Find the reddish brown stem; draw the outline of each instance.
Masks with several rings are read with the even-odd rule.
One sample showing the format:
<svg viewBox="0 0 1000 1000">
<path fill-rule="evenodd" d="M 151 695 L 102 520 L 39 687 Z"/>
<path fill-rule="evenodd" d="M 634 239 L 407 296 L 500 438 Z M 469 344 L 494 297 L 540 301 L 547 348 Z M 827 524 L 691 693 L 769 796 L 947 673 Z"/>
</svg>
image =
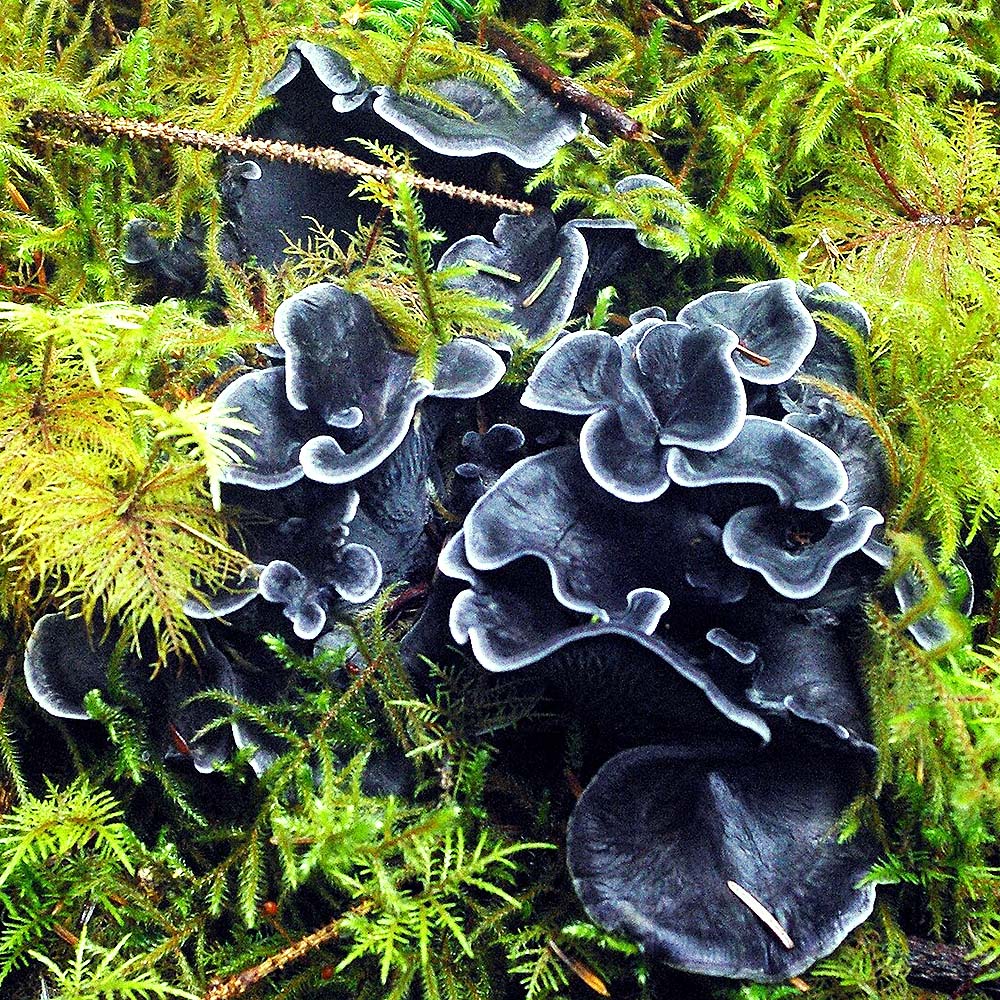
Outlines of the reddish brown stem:
<svg viewBox="0 0 1000 1000">
<path fill-rule="evenodd" d="M 14 285 L 0 284 L 0 290 L 11 293 L 13 295 L 43 297 L 56 304 L 61 304 L 61 300 L 55 295 L 43 287 L 34 285 Z"/>
<path fill-rule="evenodd" d="M 339 937 L 345 917 L 338 917 L 324 926 L 287 946 L 258 964 L 243 970 L 223 981 L 218 981 L 211 985 L 202 1000 L 234 1000 L 259 982 L 322 945 Z M 353 908 L 349 913 L 357 915 L 365 913 L 370 909 L 372 904 L 366 901 Z"/>
<path fill-rule="evenodd" d="M 600 122 L 616 135 L 627 140 L 637 140 L 644 137 L 645 131 L 642 124 L 601 98 L 585 89 L 570 78 L 558 73 L 554 68 L 514 39 L 503 29 L 495 24 L 487 22 L 483 28 L 483 36 L 488 44 L 503 51 L 510 61 L 528 77 L 548 92 L 558 101 L 573 105 Z"/>
<path fill-rule="evenodd" d="M 384 205 L 380 207 L 376 218 L 372 225 L 371 231 L 368 239 L 366 243 L 362 258 L 362 266 L 367 264 L 382 232 L 384 221 L 388 213 L 388 207 Z M 347 266 L 345 262 L 345 276 L 347 272 Z"/>
<path fill-rule="evenodd" d="M 252 48 L 252 42 L 248 24 L 242 6 L 241 0 L 236 0 L 234 6 L 236 11 L 241 34 L 248 48 Z"/>
<path fill-rule="evenodd" d="M 856 96 L 852 96 L 851 101 L 855 114 L 857 127 L 870 162 L 887 190 L 900 207 L 908 219 L 913 220 L 919 219 L 922 213 L 902 192 L 891 175 L 886 168 L 879 155 L 871 134 L 863 115 L 863 111 L 860 101 Z"/>
</svg>

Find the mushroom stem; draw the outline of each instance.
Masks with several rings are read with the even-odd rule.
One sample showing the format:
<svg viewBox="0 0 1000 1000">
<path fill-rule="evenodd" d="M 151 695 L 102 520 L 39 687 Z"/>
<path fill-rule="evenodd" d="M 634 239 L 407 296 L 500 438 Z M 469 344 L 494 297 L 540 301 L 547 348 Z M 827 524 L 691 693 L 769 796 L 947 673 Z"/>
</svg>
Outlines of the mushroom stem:
<svg viewBox="0 0 1000 1000">
<path fill-rule="evenodd" d="M 416 189 L 524 215 L 532 215 L 535 207 L 529 203 L 504 197 L 399 169 L 370 163 L 328 147 L 308 147 L 301 144 L 247 137 L 183 127 L 169 123 L 113 117 L 89 112 L 44 111 L 33 114 L 34 123 L 74 129 L 93 136 L 119 136 L 130 140 L 164 146 L 177 145 L 289 163 L 299 163 L 320 171 L 369 177 L 395 184 L 404 183 Z"/>
<path fill-rule="evenodd" d="M 752 911 L 777 938 L 786 949 L 791 950 L 795 948 L 794 943 L 788 933 L 773 914 L 755 897 L 739 883 L 729 880 L 726 884 L 731 892 Z"/>
<path fill-rule="evenodd" d="M 37 388 L 30 412 L 32 418 L 37 419 L 43 416 L 45 412 L 45 396 L 54 353 L 55 335 L 51 333 L 46 341 L 42 367 Z"/>
</svg>

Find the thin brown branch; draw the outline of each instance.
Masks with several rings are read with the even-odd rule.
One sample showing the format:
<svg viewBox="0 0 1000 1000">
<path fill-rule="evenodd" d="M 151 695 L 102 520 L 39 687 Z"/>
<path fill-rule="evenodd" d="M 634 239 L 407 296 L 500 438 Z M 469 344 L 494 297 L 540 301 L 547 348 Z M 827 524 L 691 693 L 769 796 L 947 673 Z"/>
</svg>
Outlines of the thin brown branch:
<svg viewBox="0 0 1000 1000">
<path fill-rule="evenodd" d="M 299 144 L 212 132 L 159 122 L 118 118 L 87 112 L 44 111 L 32 115 L 36 126 L 69 129 L 98 137 L 117 136 L 133 141 L 163 146 L 176 145 L 288 163 L 298 163 L 320 171 L 372 178 L 394 184 L 402 182 L 418 190 L 443 195 L 475 204 L 526 215 L 534 213 L 534 206 L 527 202 L 506 198 L 464 186 L 394 168 L 370 163 L 328 147 L 309 147 Z"/>
<path fill-rule="evenodd" d="M 751 145 L 761 134 L 768 123 L 767 117 L 763 114 L 758 122 L 744 139 L 730 163 L 727 173 L 719 189 L 712 199 L 711 205 L 721 202 L 726 196 L 735 178 L 736 173 L 740 165 L 744 160 Z"/>
<path fill-rule="evenodd" d="M 705 32 L 697 23 L 689 4 L 684 0 L 679 5 L 685 21 L 680 21 L 670 16 L 650 0 L 642 0 L 638 13 L 643 28 L 648 34 L 656 20 L 664 20 L 673 28 L 693 36 L 698 44 L 704 43 Z"/>
<path fill-rule="evenodd" d="M 483 36 L 488 44 L 503 51 L 510 61 L 530 79 L 544 89 L 558 101 L 573 105 L 604 125 L 618 137 L 628 140 L 644 139 L 646 133 L 642 124 L 618 108 L 582 87 L 576 81 L 559 73 L 541 58 L 523 46 L 495 23 L 487 22 L 483 28 Z"/>
<path fill-rule="evenodd" d="M 241 0 L 235 0 L 234 5 L 241 34 L 248 50 L 252 48 L 253 44 L 249 28 L 243 8 Z"/>
<path fill-rule="evenodd" d="M 967 958 L 965 949 L 957 946 L 937 943 L 910 936 L 907 940 L 909 948 L 910 970 L 907 977 L 910 982 L 955 997 L 961 997 L 973 991 L 991 997 L 1000 997 L 1000 981 L 975 982 L 976 977 L 986 971 L 980 963 Z"/>
<path fill-rule="evenodd" d="M 3 684 L 0 690 L 0 715 L 4 710 L 17 663 L 17 658 L 10 655 L 7 659 Z"/>
<path fill-rule="evenodd" d="M 259 982 L 326 943 L 339 937 L 346 916 L 363 914 L 372 907 L 371 901 L 364 901 L 349 911 L 347 915 L 338 917 L 317 930 L 285 947 L 258 964 L 245 969 L 223 981 L 218 981 L 211 985 L 205 994 L 203 1000 L 234 1000 Z"/>
<path fill-rule="evenodd" d="M 856 124 L 869 160 L 886 189 L 902 210 L 909 220 L 917 220 L 923 214 L 918 206 L 914 205 L 902 192 L 885 166 L 878 152 L 864 116 L 860 99 L 852 93 L 851 102 L 855 114 Z"/>
</svg>

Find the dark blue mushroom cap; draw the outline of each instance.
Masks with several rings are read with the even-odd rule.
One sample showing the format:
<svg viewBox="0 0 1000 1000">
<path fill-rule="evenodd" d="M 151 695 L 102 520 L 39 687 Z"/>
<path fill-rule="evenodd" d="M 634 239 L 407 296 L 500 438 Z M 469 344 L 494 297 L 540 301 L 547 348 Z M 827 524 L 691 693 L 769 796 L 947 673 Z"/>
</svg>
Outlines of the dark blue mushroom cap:
<svg viewBox="0 0 1000 1000">
<path fill-rule="evenodd" d="M 768 364 L 760 364 L 739 353 L 733 359 L 743 378 L 751 382 L 767 385 L 779 384 L 789 379 L 802 364 L 816 342 L 817 332 L 814 320 L 796 293 L 796 284 L 787 278 L 748 285 L 734 292 L 723 291 L 711 292 L 683 307 L 677 317 L 678 322 L 694 326 L 717 325 L 731 331 L 743 346 L 766 359 Z"/>
<path fill-rule="evenodd" d="M 794 506 L 804 510 L 821 510 L 841 499 L 847 489 L 848 477 L 839 457 L 817 439 L 787 423 L 752 415 L 747 417 L 742 429 L 735 439 L 724 448 L 711 452 L 672 448 L 666 469 L 672 481 L 686 487 L 700 487 L 718 484 L 759 483 L 773 488 L 782 506 Z"/>
<path fill-rule="evenodd" d="M 596 482 L 613 495 L 634 502 L 653 500 L 670 486 L 666 468 L 669 447 L 676 444 L 707 451 L 722 449 L 736 439 L 746 416 L 746 396 L 731 356 L 737 338 L 719 326 L 692 327 L 637 314 L 638 321 L 617 338 L 593 332 L 569 335 L 546 352 L 530 378 L 521 403 L 530 408 L 590 416 L 581 431 L 580 448 L 584 462 Z"/>
<path fill-rule="evenodd" d="M 229 386 L 220 397 L 222 405 L 239 408 L 238 414 L 265 431 L 258 437 L 247 436 L 246 443 L 254 458 L 225 471 L 225 480 L 266 489 L 288 485 L 304 475 L 315 481 L 333 484 L 354 482 L 382 464 L 405 440 L 419 403 L 427 397 L 468 398 L 487 392 L 499 382 L 506 368 L 495 352 L 482 343 L 459 337 L 440 347 L 435 383 L 413 377 L 414 357 L 394 349 L 366 299 L 328 283 L 310 286 L 282 303 L 275 314 L 275 335 L 286 356 L 286 365 L 266 372 L 248 374 Z"/>
<path fill-rule="evenodd" d="M 684 199 L 678 189 L 664 179 L 651 174 L 635 174 L 621 179 L 615 184 L 616 206 L 628 212 L 633 192 L 654 190 L 660 192 L 659 197 L 668 202 L 676 215 L 682 217 L 687 214 Z M 606 231 L 615 230 L 633 231 L 640 246 L 647 249 L 661 249 L 662 239 L 657 239 L 651 231 L 661 224 L 638 220 L 634 222 L 622 217 L 595 217 L 572 220 L 568 225 L 595 234 L 602 230 Z M 682 236 L 684 227 L 678 222 L 667 222 L 664 228 Z"/>
<path fill-rule="evenodd" d="M 94 640 L 80 619 L 69 619 L 60 614 L 47 614 L 36 623 L 25 649 L 24 670 L 27 687 L 33 699 L 51 715 L 66 719 L 84 720 L 89 718 L 83 699 L 90 690 L 105 690 L 111 653 Z"/>
<path fill-rule="evenodd" d="M 783 419 L 785 423 L 800 430 L 825 445 L 838 456 L 844 467 L 847 478 L 847 488 L 841 498 L 852 510 L 862 505 L 884 510 L 889 492 L 889 485 L 885 452 L 882 444 L 869 423 L 861 417 L 847 412 L 838 402 L 811 386 L 802 386 L 794 404 L 794 409 Z"/>
<path fill-rule="evenodd" d="M 276 75 L 263 85 L 260 92 L 262 96 L 274 96 L 301 73 L 304 58 L 309 64 L 319 81 L 333 94 L 332 105 L 339 112 L 349 112 L 360 106 L 368 96 L 370 90 L 353 69 L 349 61 L 332 49 L 303 40 L 291 43 L 283 65 Z"/>
<path fill-rule="evenodd" d="M 234 436 L 242 440 L 251 457 L 224 469 L 221 477 L 223 482 L 246 485 L 259 490 L 281 489 L 303 478 L 303 471 L 299 461 L 299 453 L 303 445 L 315 433 L 316 422 L 288 403 L 284 389 L 286 374 L 283 365 L 245 374 L 227 385 L 216 400 L 218 408 L 236 413 L 240 419 L 255 426 L 256 434 L 234 432 Z"/>
<path fill-rule="evenodd" d="M 584 128 L 584 116 L 580 111 L 558 107 L 548 95 L 512 70 L 511 100 L 481 82 L 469 78 L 457 77 L 432 82 L 428 86 L 442 101 L 461 110 L 463 116 L 416 96 L 402 96 L 388 87 L 377 87 L 378 95 L 372 107 L 376 114 L 433 152 L 451 156 L 468 157 L 497 152 L 529 170 L 546 166 L 558 149 L 576 137 Z"/>
<path fill-rule="evenodd" d="M 582 112 L 555 106 L 550 97 L 511 68 L 509 97 L 475 79 L 464 77 L 445 78 L 428 83 L 425 88 L 439 99 L 439 104 L 424 97 L 400 94 L 386 85 L 369 88 L 343 57 L 329 48 L 301 40 L 292 44 L 282 68 L 261 90 L 265 96 L 276 95 L 300 73 L 304 57 L 319 80 L 333 94 L 332 105 L 339 113 L 357 110 L 372 91 L 377 95 L 371 106 L 375 114 L 434 153 L 456 157 L 469 157 L 498 152 L 526 168 L 537 169 L 548 163 L 558 148 L 575 138 L 585 126 Z"/>
<path fill-rule="evenodd" d="M 199 634 L 202 650 L 198 663 L 179 671 L 163 670 L 153 680 L 138 656 L 126 651 L 118 666 L 121 683 L 143 703 L 150 717 L 154 737 L 165 757 L 176 755 L 175 734 L 185 742 L 192 764 L 199 772 L 209 773 L 229 756 L 233 742 L 229 727 L 217 728 L 197 738 L 197 734 L 220 714 L 207 700 L 190 701 L 191 697 L 209 686 L 232 690 L 233 668 L 204 632 Z M 113 638 L 99 640 L 89 632 L 80 618 L 69 619 L 60 614 L 47 614 L 37 621 L 25 649 L 24 670 L 28 691 L 43 710 L 61 719 L 84 720 L 90 718 L 83 701 L 91 690 L 109 693 L 108 674 L 114 652 Z"/>
<path fill-rule="evenodd" d="M 529 555 L 542 560 L 551 572 L 553 594 L 567 608 L 605 619 L 626 613 L 633 592 L 653 589 L 662 593 L 678 582 L 679 566 L 651 564 L 651 543 L 657 552 L 684 544 L 698 533 L 697 520 L 682 507 L 656 508 L 625 503 L 602 490 L 588 476 L 575 448 L 562 447 L 522 460 L 505 473 L 472 509 L 463 527 L 464 556 L 476 571 L 493 570 Z M 651 526 L 658 525 L 656 543 L 649 538 Z"/>
<path fill-rule="evenodd" d="M 632 712 L 633 728 L 655 738 L 677 730 L 699 729 L 737 733 L 758 743 L 771 737 L 767 723 L 739 692 L 719 683 L 707 663 L 670 638 L 653 633 L 669 602 L 659 590 L 640 587 L 627 594 L 623 608 L 608 616 L 582 614 L 569 609 L 552 596 L 541 561 L 523 558 L 498 570 L 483 573 L 473 569 L 465 555 L 465 538 L 460 531 L 441 554 L 440 568 L 444 574 L 472 585 L 455 597 L 449 617 L 452 636 L 460 644 L 470 643 L 477 661 L 489 671 L 504 672 L 560 657 L 552 666 L 564 688 L 578 701 L 606 701 L 596 709 L 606 730 L 620 727 L 620 720 L 607 722 L 607 704 L 617 704 Z"/>
<path fill-rule="evenodd" d="M 964 561 L 957 555 L 952 559 L 951 579 L 946 581 L 948 592 L 945 598 L 938 606 L 906 627 L 918 645 L 925 649 L 931 650 L 945 646 L 953 642 L 957 636 L 954 622 L 949 622 L 947 610 L 943 615 L 941 605 L 966 617 L 971 613 L 975 598 L 975 591 L 972 576 Z M 913 568 L 905 568 L 893 582 L 894 593 L 902 614 L 908 614 L 922 602 L 927 600 L 928 587 Z M 871 537 L 861 550 L 881 567 L 888 569 L 894 561 L 894 551 L 892 547 Z"/>
<path fill-rule="evenodd" d="M 439 269 L 463 265 L 472 267 L 476 273 L 451 279 L 452 286 L 465 288 L 481 297 L 495 300 L 509 307 L 502 317 L 519 328 L 528 341 L 536 341 L 562 329 L 571 315 L 588 262 L 587 244 L 577 230 L 567 225 L 558 230 L 551 212 L 538 211 L 529 216 L 502 215 L 494 228 L 493 243 L 478 235 L 467 236 L 449 247 L 441 258 Z"/>
<path fill-rule="evenodd" d="M 250 565 L 240 578 L 218 594 L 195 593 L 185 602 L 185 612 L 196 619 L 224 618 L 259 596 L 282 605 L 284 614 L 293 624 L 296 636 L 312 640 L 324 629 L 329 609 L 337 603 L 362 604 L 374 596 L 382 582 L 382 566 L 377 555 L 369 546 L 348 540 L 361 498 L 354 488 L 323 486 L 304 480 L 282 490 L 231 489 L 226 501 L 245 510 L 243 543 Z"/>
<path fill-rule="evenodd" d="M 456 466 L 449 501 L 449 509 L 459 516 L 464 517 L 472 506 L 520 456 L 526 440 L 523 432 L 512 424 L 501 423 L 492 425 L 483 435 L 476 431 L 469 431 L 462 437 L 462 448 L 467 459 Z"/>
<path fill-rule="evenodd" d="M 823 731 L 831 735 L 835 744 L 842 741 L 873 761 L 877 752 L 871 742 L 865 703 L 856 669 L 847 656 L 842 630 L 810 619 L 807 615 L 798 613 L 794 605 L 779 606 L 758 631 L 752 680 L 746 693 L 752 703 L 775 712 L 784 713 L 811 725 L 801 730 L 814 741 L 822 742 Z"/>
<path fill-rule="evenodd" d="M 350 543 L 340 548 L 321 582 L 311 579 L 286 560 L 273 560 L 261 570 L 259 578 L 259 592 L 265 600 L 283 605 L 285 615 L 293 623 L 295 634 L 301 639 L 314 639 L 322 633 L 327 617 L 327 607 L 334 595 L 353 604 L 363 603 L 376 595 L 382 580 L 382 567 L 375 553 L 367 546 Z"/>
<path fill-rule="evenodd" d="M 748 507 L 734 514 L 725 525 L 722 542 L 728 555 L 736 564 L 759 572 L 776 592 L 790 599 L 803 599 L 819 593 L 826 584 L 836 564 L 847 555 L 860 550 L 868 540 L 874 527 L 883 521 L 882 514 L 864 506 L 851 513 L 843 504 L 838 503 L 825 511 L 806 514 L 765 505 Z"/>
<path fill-rule="evenodd" d="M 568 864 L 578 894 L 591 918 L 603 927 L 635 937 L 650 956 L 689 972 L 775 983 L 802 972 L 831 951 L 873 911 L 875 888 L 858 885 L 878 857 L 872 840 L 862 833 L 843 843 L 838 838 L 840 817 L 860 787 L 862 776 L 849 755 L 835 761 L 797 747 L 742 754 L 693 742 L 688 744 L 648 746 L 626 751 L 608 761 L 586 788 L 571 817 L 567 841 Z"/>
<path fill-rule="evenodd" d="M 845 330 L 864 341 L 871 333 L 871 322 L 864 309 L 848 297 L 844 290 L 832 282 L 823 283 L 813 288 L 801 282 L 796 285 L 797 293 L 817 325 L 817 337 L 815 346 L 801 366 L 802 373 L 853 391 L 856 387 L 857 373 L 852 350 L 841 334 Z"/>
</svg>

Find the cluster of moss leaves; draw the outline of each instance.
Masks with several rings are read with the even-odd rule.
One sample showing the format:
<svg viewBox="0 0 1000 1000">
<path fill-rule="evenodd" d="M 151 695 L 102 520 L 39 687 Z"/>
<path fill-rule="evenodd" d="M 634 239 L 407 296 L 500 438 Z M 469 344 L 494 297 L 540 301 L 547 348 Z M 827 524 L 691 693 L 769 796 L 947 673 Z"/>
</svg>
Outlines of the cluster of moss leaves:
<svg viewBox="0 0 1000 1000">
<path fill-rule="evenodd" d="M 644 125 L 639 140 L 593 130 L 562 149 L 528 186 L 558 209 L 628 219 L 663 253 L 669 277 L 650 293 L 668 309 L 731 278 L 793 277 L 835 281 L 867 307 L 875 325 L 866 343 L 844 330 L 860 370 L 859 391 L 840 400 L 871 423 L 889 456 L 892 530 L 902 556 L 891 572 L 914 569 L 949 623 L 953 639 L 938 651 L 919 651 L 891 607 L 873 598 L 865 668 L 881 764 L 874 788 L 855 813 L 882 833 L 885 853 L 872 877 L 887 884 L 881 916 L 809 977 L 817 997 L 909 997 L 903 931 L 954 941 L 990 961 L 1000 954 L 997 625 L 994 579 L 1000 494 L 1000 133 L 994 104 L 1000 41 L 994 9 L 974 0 L 632 0 L 499 3 L 495 0 L 93 0 L 0 0 L 0 636 L 7 673 L 0 708 L 6 819 L 0 827 L 0 989 L 37 997 L 39 973 L 53 993 L 78 999 L 204 995 L 211 978 L 262 968 L 258 994 L 551 998 L 612 982 L 617 995 L 656 995 L 656 976 L 630 946 L 583 922 L 556 853 L 528 845 L 558 840 L 570 804 L 556 766 L 540 808 L 478 732 L 498 707 L 443 676 L 429 701 L 412 691 L 378 618 L 369 628 L 364 672 L 344 693 L 330 681 L 342 664 L 312 664 L 281 648 L 298 696 L 253 720 L 289 740 L 287 760 L 260 785 L 248 782 L 246 755 L 201 784 L 162 766 L 129 706 L 90 701 L 112 744 L 76 739 L 34 712 L 15 676 L 31 621 L 57 606 L 156 635 L 157 665 L 181 663 L 196 651 L 180 604 L 195 584 L 224 580 L 240 563 L 216 489 L 233 419 L 211 405 L 220 384 L 259 360 L 253 351 L 282 295 L 329 276 L 369 296 L 405 347 L 432 369 L 437 346 L 457 331 L 494 335 L 503 327 L 487 304 L 449 293 L 430 266 L 431 235 L 410 189 L 365 184 L 392 227 L 344 235 L 321 231 L 275 275 L 226 265 L 212 252 L 221 218 L 214 155 L 111 138 L 87 143 L 42 113 L 87 111 L 237 133 L 264 107 L 259 92 L 294 38 L 335 47 L 366 77 L 428 98 L 431 80 L 462 72 L 507 93 L 509 68 L 477 42 L 482 19 L 498 18 L 523 45 Z M 138 304 L 142 290 L 123 262 L 124 226 L 141 215 L 176 233 L 194 212 L 207 228 L 206 273 L 225 302 Z M 376 720 L 417 764 L 417 805 L 405 806 L 362 793 L 363 747 Z M 963 551 L 981 588 L 973 620 L 958 615 L 946 586 L 952 557 Z M 615 195 L 613 182 L 632 172 L 655 173 L 673 186 Z M 286 942 L 328 923 L 329 935 L 283 965 Z M 736 990 L 746 998 L 794 995 L 796 986 Z M 216 692 L 221 716 L 251 710 Z M 264 900 L 277 902 L 280 920 L 261 921 Z M 555 755 L 572 764 L 572 738 Z"/>
</svg>

